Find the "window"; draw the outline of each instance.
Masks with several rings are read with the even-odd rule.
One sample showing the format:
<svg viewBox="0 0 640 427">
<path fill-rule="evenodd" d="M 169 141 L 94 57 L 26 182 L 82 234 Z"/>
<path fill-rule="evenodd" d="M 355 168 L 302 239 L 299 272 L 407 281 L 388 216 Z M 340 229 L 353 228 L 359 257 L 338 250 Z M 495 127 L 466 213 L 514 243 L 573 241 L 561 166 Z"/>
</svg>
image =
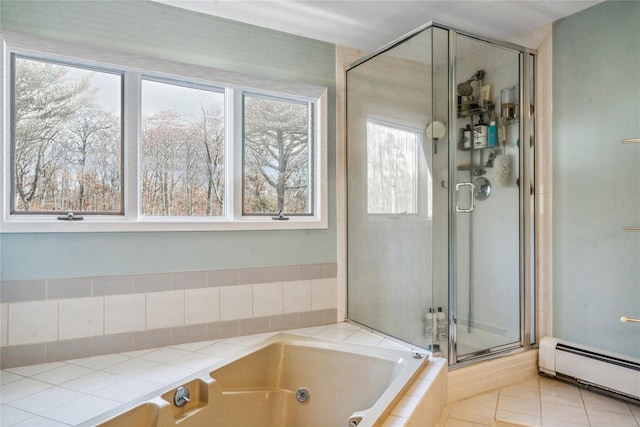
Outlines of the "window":
<svg viewBox="0 0 640 427">
<path fill-rule="evenodd" d="M 243 213 L 248 214 L 276 214 L 281 212 L 287 215 L 297 215 L 312 214 L 311 192 L 312 188 L 312 146 L 311 103 L 302 102 L 245 94 L 244 98 L 243 191 Z"/>
<path fill-rule="evenodd" d="M 19 56 L 14 56 L 12 63 L 13 87 L 12 131 L 11 148 L 13 158 L 11 182 L 13 182 L 11 208 L 12 214 L 63 213 L 70 211 L 86 214 L 121 214 L 123 209 L 122 196 L 122 75 Z"/>
<path fill-rule="evenodd" d="M 373 120 L 367 120 L 367 202 L 369 214 L 419 214 L 419 202 L 418 198 L 419 176 L 418 162 L 420 150 L 421 135 L 419 131 Z"/>
<path fill-rule="evenodd" d="M 0 226 L 6 232 L 99 231 L 150 231 L 327 228 L 327 167 L 326 162 L 327 88 L 305 84 L 266 80 L 205 67 L 129 56 L 112 52 L 93 51 L 54 41 L 37 42 L 51 52 L 44 55 L 19 47 L 20 43 L 34 47 L 34 40 L 9 34 L 7 38 L 16 37 L 15 46 L 9 39 L 2 50 L 3 86 L 7 89 L 0 98 L 4 122 L 1 195 L 2 211 Z M 281 214 L 291 221 L 276 221 Z M 83 219 L 79 221 L 64 221 L 60 219 Z"/>
<path fill-rule="evenodd" d="M 225 157 L 224 106 L 224 90 L 202 87 L 188 87 L 178 82 L 156 81 L 145 78 L 142 82 L 142 120 L 140 166 L 141 209 L 143 215 L 170 216 L 218 216 L 224 214 L 224 165 Z"/>
</svg>

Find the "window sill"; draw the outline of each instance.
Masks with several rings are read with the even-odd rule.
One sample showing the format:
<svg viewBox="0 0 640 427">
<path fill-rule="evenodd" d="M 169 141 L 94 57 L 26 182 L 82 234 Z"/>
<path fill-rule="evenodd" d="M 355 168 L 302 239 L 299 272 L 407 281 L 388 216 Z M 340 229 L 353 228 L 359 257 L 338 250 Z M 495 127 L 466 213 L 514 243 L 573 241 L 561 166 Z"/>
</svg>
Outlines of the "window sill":
<svg viewBox="0 0 640 427">
<path fill-rule="evenodd" d="M 313 217 L 305 218 L 291 218 L 286 221 L 273 220 L 269 218 L 253 218 L 233 220 L 223 219 L 181 220 L 161 218 L 155 218 L 147 220 L 135 220 L 111 219 L 103 217 L 89 218 L 85 217 L 82 221 L 62 221 L 54 218 L 48 219 L 40 218 L 12 219 L 3 221 L 0 225 L 1 233 L 41 233 L 108 232 L 157 232 L 222 231 L 245 231 L 323 229 L 328 229 L 327 220 Z"/>
</svg>

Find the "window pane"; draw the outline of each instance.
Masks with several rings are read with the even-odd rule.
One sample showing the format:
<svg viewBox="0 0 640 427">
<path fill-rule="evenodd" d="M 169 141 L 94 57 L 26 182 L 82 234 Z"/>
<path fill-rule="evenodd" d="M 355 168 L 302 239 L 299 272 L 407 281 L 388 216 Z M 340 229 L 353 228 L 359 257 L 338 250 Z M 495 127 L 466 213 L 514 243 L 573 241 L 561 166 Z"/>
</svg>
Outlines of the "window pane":
<svg viewBox="0 0 640 427">
<path fill-rule="evenodd" d="M 142 80 L 142 137 L 140 165 L 141 211 L 144 216 L 216 216 L 224 214 L 224 92 L 202 87 L 188 87 L 166 82 Z"/>
<path fill-rule="evenodd" d="M 243 214 L 276 214 L 281 211 L 288 215 L 312 214 L 311 191 L 312 186 L 311 171 L 311 108 L 310 103 L 264 97 L 244 95 L 244 123 Z"/>
<path fill-rule="evenodd" d="M 417 199 L 418 187 L 418 172 L 417 167 L 419 135 L 416 131 L 391 126 L 369 120 L 367 120 L 367 186 L 368 214 L 418 214 L 418 203 Z"/>
<path fill-rule="evenodd" d="M 45 213 L 73 211 L 79 213 L 122 213 L 122 163 L 121 113 L 122 75 L 13 56 L 13 98 L 15 107 L 12 111 L 13 129 L 13 159 L 12 172 L 14 213 Z"/>
</svg>

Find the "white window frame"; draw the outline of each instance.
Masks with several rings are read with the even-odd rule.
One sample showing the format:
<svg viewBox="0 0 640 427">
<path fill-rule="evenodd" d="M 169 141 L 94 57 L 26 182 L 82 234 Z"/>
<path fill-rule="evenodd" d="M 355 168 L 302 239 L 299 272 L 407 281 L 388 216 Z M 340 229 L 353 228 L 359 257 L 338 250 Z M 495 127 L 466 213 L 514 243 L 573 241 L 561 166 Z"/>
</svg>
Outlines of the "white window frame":
<svg viewBox="0 0 640 427">
<path fill-rule="evenodd" d="M 90 49 L 85 46 L 35 37 L 13 32 L 2 32 L 0 36 L 2 46 L 0 55 L 2 94 L 0 104 L 2 115 L 2 158 L 0 162 L 0 174 L 2 182 L 0 189 L 0 231 L 5 232 L 83 232 L 261 230 L 296 229 L 328 229 L 327 160 L 327 88 L 303 83 L 295 83 L 259 78 L 212 68 L 108 51 Z M 60 221 L 57 215 L 38 214 L 26 215 L 10 215 L 11 187 L 11 98 L 11 73 L 10 62 L 12 54 L 47 60 L 124 72 L 123 126 L 124 154 L 124 215 L 85 215 L 82 221 Z M 201 216 L 179 217 L 145 216 L 140 213 L 139 198 L 138 152 L 141 129 L 141 80 L 142 76 L 225 88 L 225 178 L 224 215 L 207 217 Z M 270 216 L 242 215 L 242 95 L 244 91 L 282 98 L 314 103 L 313 186 L 313 216 L 292 216 L 286 221 L 273 220 Z"/>
<path fill-rule="evenodd" d="M 390 127 L 404 130 L 414 132 L 418 135 L 416 158 L 418 175 L 417 176 L 416 195 L 417 213 L 371 213 L 367 212 L 368 219 L 373 221 L 402 220 L 408 221 L 417 220 L 431 220 L 433 216 L 433 180 L 432 171 L 428 164 L 426 159 L 421 159 L 421 150 L 431 149 L 430 144 L 426 144 L 425 137 L 426 125 L 420 122 L 420 118 L 409 112 L 399 112 L 393 109 L 389 109 L 385 107 L 374 106 L 369 108 L 373 111 L 365 115 L 364 120 L 364 134 L 366 139 L 367 131 L 367 124 L 371 122 Z"/>
</svg>

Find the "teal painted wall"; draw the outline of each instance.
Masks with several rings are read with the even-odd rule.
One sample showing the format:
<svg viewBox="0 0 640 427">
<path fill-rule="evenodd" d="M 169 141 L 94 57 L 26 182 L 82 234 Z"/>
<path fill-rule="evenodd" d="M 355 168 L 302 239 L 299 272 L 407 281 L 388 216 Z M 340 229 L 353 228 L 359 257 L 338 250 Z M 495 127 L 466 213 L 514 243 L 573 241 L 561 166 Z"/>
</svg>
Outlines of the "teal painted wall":
<svg viewBox="0 0 640 427">
<path fill-rule="evenodd" d="M 555 23 L 553 27 L 553 233 L 553 336 L 640 358 L 640 333 L 637 325 L 618 322 L 622 315 L 640 317 L 640 234 L 622 230 L 626 226 L 640 226 L 640 144 L 621 144 L 621 138 L 640 138 L 640 2 L 608 1 Z"/>
<path fill-rule="evenodd" d="M 81 42 L 100 48 L 201 65 L 267 78 L 325 86 L 329 88 L 328 117 L 328 170 L 329 229 L 325 230 L 114 233 L 68 233 L 0 234 L 0 280 L 16 280 L 126 274 L 336 262 L 335 107 L 335 45 L 178 9 L 165 5 L 144 1 L 13 1 L 0 0 L 0 28 L 66 41 Z"/>
</svg>

